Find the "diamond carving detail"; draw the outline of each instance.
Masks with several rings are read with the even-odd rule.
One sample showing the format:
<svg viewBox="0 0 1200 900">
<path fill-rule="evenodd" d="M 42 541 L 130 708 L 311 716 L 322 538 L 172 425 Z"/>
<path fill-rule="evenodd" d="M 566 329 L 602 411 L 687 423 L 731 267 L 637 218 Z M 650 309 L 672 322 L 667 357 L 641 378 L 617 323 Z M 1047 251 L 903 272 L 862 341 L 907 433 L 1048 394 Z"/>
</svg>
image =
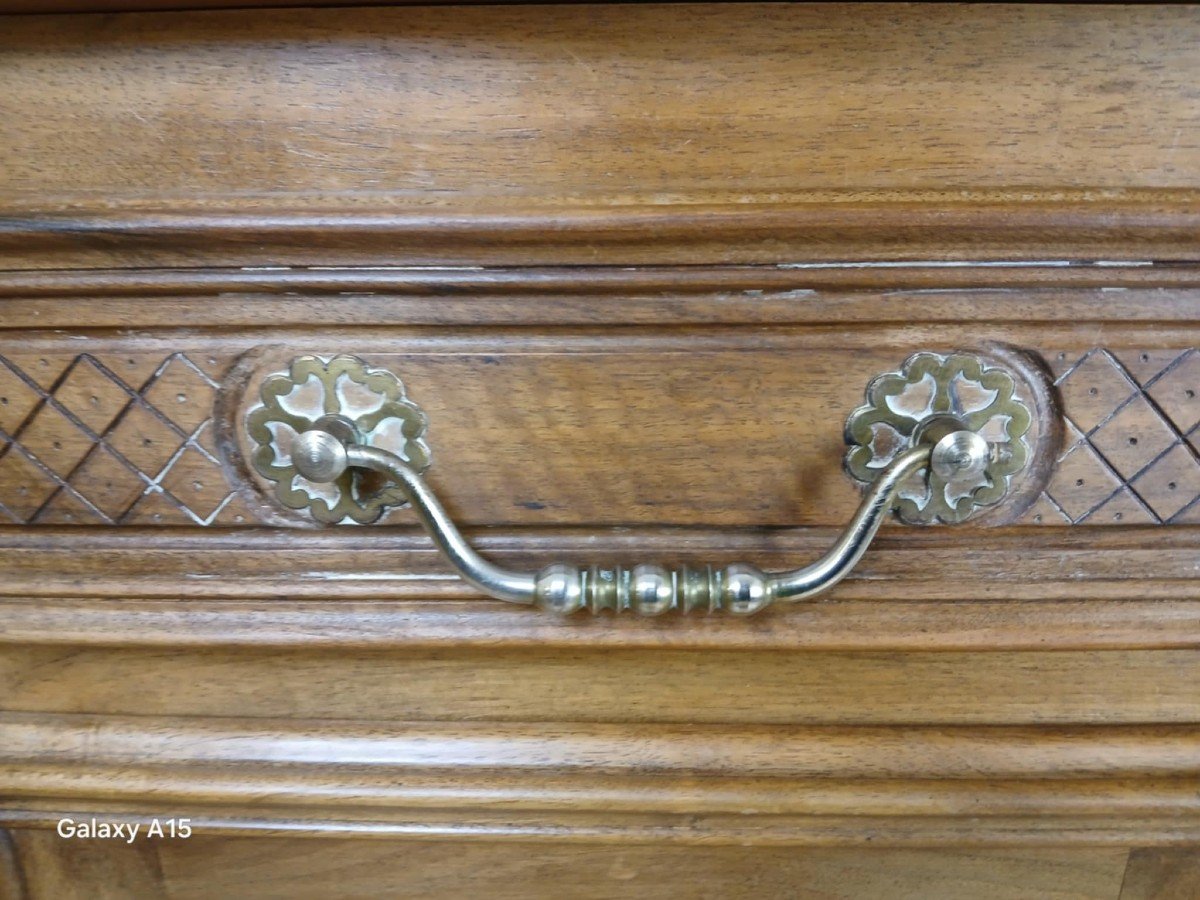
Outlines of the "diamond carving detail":
<svg viewBox="0 0 1200 900">
<path fill-rule="evenodd" d="M 211 448 L 212 410 L 217 384 L 215 378 L 228 361 L 207 357 L 199 364 L 181 351 L 165 356 L 101 354 L 22 356 L 14 354 L 0 356 L 0 518 L 20 524 L 124 524 L 139 523 L 185 525 L 240 524 L 248 520 Z"/>
<path fill-rule="evenodd" d="M 155 349 L 105 350 L 83 353 L 30 349 L 11 341 L 0 356 L 0 523 L 23 525 L 242 525 L 257 521 L 225 478 L 214 444 L 212 409 L 219 379 L 233 362 L 232 354 L 191 349 L 173 353 Z M 1021 520 L 1025 525 L 1200 525 L 1200 348 L 1130 350 L 1099 347 L 1083 352 L 1047 353 L 1065 420 L 1063 448 L 1045 489 Z M 884 428 L 870 438 L 881 455 L 890 452 Z M 919 404 L 928 397 L 909 391 L 903 402 Z"/>
<path fill-rule="evenodd" d="M 1055 382 L 1062 398 L 1067 436 L 1052 479 L 1023 521 L 1034 524 L 1134 525 L 1139 524 L 1200 524 L 1200 348 L 1177 351 L 1131 351 L 1096 348 L 1073 360 L 1060 353 L 1054 362 L 1058 372 Z"/>
</svg>

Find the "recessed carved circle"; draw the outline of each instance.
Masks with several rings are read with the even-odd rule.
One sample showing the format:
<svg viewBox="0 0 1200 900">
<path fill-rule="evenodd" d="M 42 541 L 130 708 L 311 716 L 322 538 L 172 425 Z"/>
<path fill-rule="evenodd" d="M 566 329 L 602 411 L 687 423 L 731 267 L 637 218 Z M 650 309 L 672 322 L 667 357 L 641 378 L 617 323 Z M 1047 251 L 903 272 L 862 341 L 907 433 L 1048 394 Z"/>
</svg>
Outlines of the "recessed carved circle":
<svg viewBox="0 0 1200 900">
<path fill-rule="evenodd" d="M 1018 396 L 1018 385 L 1010 372 L 964 351 L 945 355 L 924 351 L 909 358 L 899 371 L 880 375 L 867 387 L 865 405 L 854 411 L 846 423 L 846 467 L 851 476 L 864 485 L 873 483 L 881 471 L 901 452 L 924 440 L 934 442 L 940 450 L 939 464 L 917 472 L 901 487 L 896 514 L 907 523 L 960 522 L 981 510 L 997 505 L 1009 492 L 1014 478 L 1026 468 L 1031 454 L 1027 436 L 1033 421 L 1031 412 Z M 968 448 L 939 444 L 961 428 L 982 439 Z M 984 441 L 989 452 L 981 465 Z"/>
<path fill-rule="evenodd" d="M 260 403 L 247 411 L 246 432 L 256 445 L 251 454 L 252 468 L 274 485 L 274 496 L 284 507 L 306 511 L 322 523 L 351 522 L 366 524 L 377 520 L 387 508 L 406 505 L 404 494 L 396 486 L 378 485 L 368 476 L 348 469 L 328 484 L 308 479 L 299 471 L 293 454 L 305 448 L 300 436 L 319 424 L 328 427 L 331 422 L 352 433 L 356 443 L 392 452 L 421 472 L 430 465 L 430 450 L 423 440 L 428 421 L 419 407 L 407 398 L 400 379 L 386 370 L 370 368 L 359 358 L 339 355 L 327 361 L 313 355 L 293 359 L 287 372 L 275 373 L 264 379 L 259 392 Z"/>
</svg>

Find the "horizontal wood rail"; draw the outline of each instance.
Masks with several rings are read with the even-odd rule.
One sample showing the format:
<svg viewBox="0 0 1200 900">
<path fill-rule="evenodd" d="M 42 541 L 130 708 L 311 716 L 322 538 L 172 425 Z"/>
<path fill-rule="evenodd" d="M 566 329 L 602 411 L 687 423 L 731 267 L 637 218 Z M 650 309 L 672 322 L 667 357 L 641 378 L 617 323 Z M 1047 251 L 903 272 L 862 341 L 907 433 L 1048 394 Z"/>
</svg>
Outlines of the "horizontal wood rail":
<svg viewBox="0 0 1200 900">
<path fill-rule="evenodd" d="M 986 195 L 976 200 L 911 199 L 677 204 L 630 206 L 585 203 L 517 208 L 476 203 L 464 209 L 323 210 L 263 209 L 113 209 L 61 212 L 4 207 L 0 192 L 0 270 L 120 267 L 334 265 L 356 266 L 517 265 L 796 264 L 833 261 L 919 261 L 935 259 L 986 262 L 1057 260 L 1086 261 L 1195 261 L 1200 259 L 1200 192 L 1181 190 L 1096 200 L 1047 199 L 995 201 Z"/>
<path fill-rule="evenodd" d="M 6 782 L 0 824 L 47 824 L 65 813 L 134 822 L 187 810 L 197 834 L 264 832 L 388 836 L 770 844 L 1017 844 L 1051 839 L 1057 844 L 1175 843 L 1200 837 L 1200 807 L 1196 795 L 1200 734 L 1196 726 L 1013 728 L 833 728 L 461 723 L 322 723 L 249 719 L 187 719 L 0 713 L 0 768 Z"/>
</svg>

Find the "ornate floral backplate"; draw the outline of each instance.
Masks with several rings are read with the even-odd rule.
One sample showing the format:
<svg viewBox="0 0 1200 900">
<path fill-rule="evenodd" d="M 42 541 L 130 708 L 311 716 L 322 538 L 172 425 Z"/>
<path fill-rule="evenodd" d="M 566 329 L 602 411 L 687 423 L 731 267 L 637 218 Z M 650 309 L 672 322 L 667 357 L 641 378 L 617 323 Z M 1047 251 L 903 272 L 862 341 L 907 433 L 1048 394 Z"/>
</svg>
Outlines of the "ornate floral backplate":
<svg viewBox="0 0 1200 900">
<path fill-rule="evenodd" d="M 846 468 L 856 480 L 868 485 L 902 451 L 914 445 L 926 423 L 949 417 L 971 431 L 981 434 L 994 448 L 993 458 L 984 474 L 963 479 L 945 479 L 933 471 L 922 471 L 909 478 L 902 487 L 896 513 L 909 523 L 960 522 L 983 508 L 994 506 L 1009 493 L 1012 478 L 1026 468 L 1031 453 L 1026 437 L 1033 420 L 1029 409 L 1017 396 L 1017 385 L 1011 373 L 965 352 L 942 355 L 926 351 L 910 357 L 899 371 L 875 377 L 866 390 L 866 403 L 848 418 L 845 437 L 850 447 L 846 459 Z"/>
<path fill-rule="evenodd" d="M 291 448 L 296 436 L 331 416 L 353 428 L 356 442 L 395 453 L 420 472 L 430 464 L 430 451 L 422 439 L 428 422 L 422 411 L 406 397 L 402 383 L 389 371 L 371 368 L 354 356 L 337 356 L 326 361 L 312 355 L 293 359 L 288 372 L 270 375 L 261 383 L 260 402 L 246 414 L 247 433 L 256 446 L 250 460 L 255 471 L 274 484 L 274 496 L 288 509 L 307 509 L 317 521 L 328 523 L 350 521 L 365 525 L 378 519 L 388 507 L 405 505 L 401 491 L 350 469 L 332 483 L 316 483 L 303 478 L 292 463 Z"/>
</svg>

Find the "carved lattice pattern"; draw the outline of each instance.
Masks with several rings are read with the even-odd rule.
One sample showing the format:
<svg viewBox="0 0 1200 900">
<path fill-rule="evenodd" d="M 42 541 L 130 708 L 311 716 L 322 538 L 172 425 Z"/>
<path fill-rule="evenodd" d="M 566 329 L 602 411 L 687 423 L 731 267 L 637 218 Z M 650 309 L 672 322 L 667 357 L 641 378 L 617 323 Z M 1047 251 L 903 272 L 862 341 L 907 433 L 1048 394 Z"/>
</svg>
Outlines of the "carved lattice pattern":
<svg viewBox="0 0 1200 900">
<path fill-rule="evenodd" d="M 212 441 L 212 408 L 221 362 L 211 357 L 199 364 L 184 354 L 109 356 L 86 354 L 69 357 L 0 355 L 0 517 L 21 524 L 238 524 L 249 519 L 224 477 Z"/>
<path fill-rule="evenodd" d="M 0 358 L 0 523 L 46 524 L 234 525 L 254 521 L 223 476 L 213 442 L 211 415 L 217 381 L 232 360 L 199 354 L 89 353 L 69 356 L 10 352 Z M 1082 354 L 1050 355 L 1067 422 L 1065 447 L 1046 491 L 1022 520 L 1027 523 L 1103 525 L 1200 524 L 1200 350 L 1119 351 L 1097 348 Z"/>
<path fill-rule="evenodd" d="M 1076 359 L 1060 353 L 1052 360 L 1063 405 L 1067 432 L 1063 451 L 1047 489 L 1023 520 L 1034 524 L 1200 524 L 1200 350 L 1119 351 L 1097 348 Z"/>
</svg>

